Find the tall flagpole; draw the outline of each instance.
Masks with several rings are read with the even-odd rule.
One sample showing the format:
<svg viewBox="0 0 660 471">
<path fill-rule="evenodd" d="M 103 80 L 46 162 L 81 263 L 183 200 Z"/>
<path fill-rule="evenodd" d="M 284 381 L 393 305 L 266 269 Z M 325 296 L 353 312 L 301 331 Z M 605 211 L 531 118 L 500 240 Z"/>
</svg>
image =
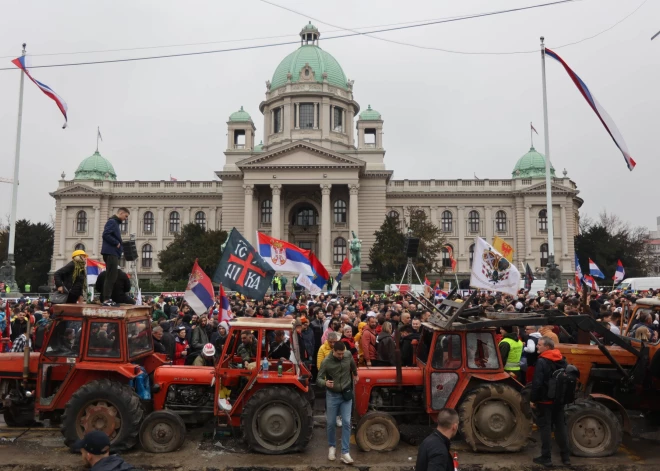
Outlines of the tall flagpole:
<svg viewBox="0 0 660 471">
<path fill-rule="evenodd" d="M 15 272 L 15 263 L 14 256 L 16 225 L 17 201 L 19 178 L 20 153 L 23 103 L 23 96 L 25 72 L 21 70 L 19 93 L 18 116 L 15 150 L 14 172 L 12 190 L 12 204 L 11 209 L 8 248 L 8 255 L 6 264 L 2 268 L 2 276 L 10 288 L 10 292 L 18 292 L 19 289 L 16 283 Z M 26 44 L 23 42 L 22 56 L 26 56 Z"/>
<path fill-rule="evenodd" d="M 544 116 L 545 163 L 546 199 L 548 246 L 548 261 L 546 271 L 546 288 L 551 288 L 550 283 L 549 269 L 555 268 L 554 245 L 554 235 L 553 218 L 552 195 L 551 168 L 550 157 L 549 134 L 546 80 L 545 55 L 544 37 L 541 37 L 542 75 L 543 106 Z"/>
<path fill-rule="evenodd" d="M 532 127 L 533 125 L 531 121 L 530 122 L 530 147 L 532 148 L 534 147 L 533 142 L 533 132 Z"/>
</svg>

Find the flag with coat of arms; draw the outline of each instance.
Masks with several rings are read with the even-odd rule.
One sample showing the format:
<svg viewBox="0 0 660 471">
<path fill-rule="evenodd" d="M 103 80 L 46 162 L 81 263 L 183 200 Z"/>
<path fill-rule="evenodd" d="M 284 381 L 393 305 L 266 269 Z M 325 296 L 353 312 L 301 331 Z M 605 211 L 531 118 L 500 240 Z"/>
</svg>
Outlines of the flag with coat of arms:
<svg viewBox="0 0 660 471">
<path fill-rule="evenodd" d="M 503 292 L 514 296 L 518 293 L 521 276 L 517 268 L 482 238 L 476 236 L 474 254 L 470 282 L 471 287 Z"/>
</svg>

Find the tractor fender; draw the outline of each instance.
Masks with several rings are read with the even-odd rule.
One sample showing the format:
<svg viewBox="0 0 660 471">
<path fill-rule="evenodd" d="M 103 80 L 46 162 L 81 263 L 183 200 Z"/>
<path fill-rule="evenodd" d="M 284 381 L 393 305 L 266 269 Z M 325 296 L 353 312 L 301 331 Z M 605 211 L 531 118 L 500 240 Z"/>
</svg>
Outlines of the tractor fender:
<svg viewBox="0 0 660 471">
<path fill-rule="evenodd" d="M 588 397 L 593 400 L 602 404 L 612 410 L 619 412 L 622 418 L 622 428 L 626 433 L 631 434 L 632 432 L 632 426 L 627 412 L 623 406 L 615 399 L 610 396 L 602 394 L 596 393 L 591 393 Z"/>
</svg>

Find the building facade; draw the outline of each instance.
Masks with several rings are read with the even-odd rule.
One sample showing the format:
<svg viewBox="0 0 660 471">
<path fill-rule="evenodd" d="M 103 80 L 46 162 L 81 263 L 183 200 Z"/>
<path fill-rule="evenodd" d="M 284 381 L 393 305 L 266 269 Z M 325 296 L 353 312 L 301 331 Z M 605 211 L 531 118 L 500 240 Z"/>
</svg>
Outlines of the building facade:
<svg viewBox="0 0 660 471">
<path fill-rule="evenodd" d="M 432 222 L 441 228 L 458 262 L 458 274 L 469 274 L 474 238 L 499 236 L 515 248 L 514 261 L 542 271 L 547 259 L 547 221 L 545 191 L 545 158 L 533 148 L 516 162 L 510 179 L 396 180 L 384 164 L 383 116 L 369 105 L 362 111 L 353 94 L 353 80 L 348 80 L 336 59 L 318 46 L 319 32 L 311 23 L 301 30 L 301 46 L 283 59 L 266 85 L 265 97 L 258 107 L 263 115 L 263 140 L 256 145 L 256 124 L 243 107 L 228 118 L 226 159 L 217 181 L 119 181 L 110 162 L 97 152 L 82 162 L 71 181 L 63 176 L 52 195 L 56 202 L 55 243 L 52 269 L 57 269 L 68 261 L 75 247 L 84 248 L 93 258 L 100 258 L 102 225 L 121 205 L 131 209 L 130 221 L 122 227 L 123 234 L 135 234 L 140 258 L 138 272 L 146 278 L 158 278 L 158 253 L 166 247 L 186 223 L 197 223 L 208 229 L 238 230 L 254 243 L 257 230 L 314 251 L 331 273 L 336 272 L 348 251 L 348 242 L 353 232 L 362 240 L 362 271 L 368 271 L 369 251 L 386 214 L 398 217 L 404 229 L 413 208 L 424 209 Z M 574 237 L 578 228 L 578 211 L 581 203 L 575 183 L 566 176 L 556 177 L 552 168 L 552 184 L 556 263 L 565 275 L 573 272 Z M 450 266 L 448 253 L 443 254 L 442 264 Z"/>
</svg>

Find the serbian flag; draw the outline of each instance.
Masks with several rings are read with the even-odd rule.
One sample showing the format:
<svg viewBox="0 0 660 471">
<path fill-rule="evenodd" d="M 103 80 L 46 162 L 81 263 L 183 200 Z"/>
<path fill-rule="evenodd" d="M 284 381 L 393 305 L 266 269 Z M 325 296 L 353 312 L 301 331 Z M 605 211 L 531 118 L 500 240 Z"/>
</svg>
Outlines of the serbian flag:
<svg viewBox="0 0 660 471">
<path fill-rule="evenodd" d="M 260 256 L 276 271 L 284 271 L 300 273 L 310 276 L 314 276 L 311 259 L 311 252 L 300 248 L 288 242 L 271 237 L 261 232 L 257 232 L 258 250 Z M 327 275 L 326 280 L 330 277 Z"/>
<path fill-rule="evenodd" d="M 106 266 L 104 263 L 87 258 L 86 264 L 87 282 L 89 286 L 95 284 L 100 273 L 106 270 Z"/>
<path fill-rule="evenodd" d="M 575 286 L 573 282 L 569 279 L 568 281 L 567 279 L 567 286 L 569 291 L 575 291 Z"/>
<path fill-rule="evenodd" d="M 63 126 L 63 129 L 67 127 L 67 120 L 68 122 L 67 113 L 68 107 L 65 101 L 49 87 L 46 85 L 33 78 L 29 72 L 26 63 L 26 56 L 22 56 L 15 59 L 11 62 L 22 70 L 28 77 L 32 81 L 41 89 L 44 94 L 45 94 L 55 102 L 66 120 Z"/>
<path fill-rule="evenodd" d="M 621 260 L 618 260 L 615 274 L 612 279 L 616 282 L 621 281 L 623 280 L 625 275 L 625 271 L 623 266 Z"/>
<path fill-rule="evenodd" d="M 585 275 L 583 279 L 585 284 L 591 288 L 593 290 L 598 291 L 598 286 L 593 276 L 589 275 Z"/>
<path fill-rule="evenodd" d="M 577 289 L 579 289 L 581 285 L 581 281 L 583 276 L 579 260 L 576 252 L 575 254 L 575 285 Z"/>
<path fill-rule="evenodd" d="M 431 283 L 425 275 L 424 285 L 427 286 L 431 287 Z"/>
<path fill-rule="evenodd" d="M 184 293 L 184 299 L 198 315 L 207 311 L 214 303 L 214 291 L 211 280 L 199 266 L 196 258 L 192 270 L 188 284 Z"/>
<path fill-rule="evenodd" d="M 223 288 L 222 284 L 220 284 L 219 291 L 220 309 L 218 322 L 227 321 L 231 321 L 231 309 L 228 297 L 225 292 Z"/>
<path fill-rule="evenodd" d="M 575 72 L 552 50 L 545 48 L 545 54 L 561 63 L 564 68 L 582 95 L 596 114 L 612 139 L 623 155 L 628 168 L 631 172 L 636 165 L 628 150 L 627 146 L 623 138 L 615 124 L 609 115 L 599 103 L 585 84 Z"/>
<path fill-rule="evenodd" d="M 318 259 L 313 252 L 310 251 L 309 255 L 309 259 L 313 273 L 313 275 L 309 277 L 312 283 L 318 287 L 322 290 L 327 284 L 330 276 L 327 270 L 323 265 Z"/>
<path fill-rule="evenodd" d="M 591 275 L 598 278 L 604 279 L 606 277 L 603 273 L 594 262 L 590 259 L 589 260 L 589 265 L 590 275 Z"/>
<path fill-rule="evenodd" d="M 454 259 L 453 254 L 453 249 L 450 245 L 446 245 L 445 248 L 447 251 L 448 252 L 451 264 L 452 271 L 456 272 L 457 261 Z"/>
<path fill-rule="evenodd" d="M 351 263 L 348 258 L 347 256 L 343 261 L 338 274 L 335 278 L 332 289 L 333 292 L 336 292 L 339 283 L 342 279 L 344 275 L 350 271 L 353 268 Z"/>
</svg>

